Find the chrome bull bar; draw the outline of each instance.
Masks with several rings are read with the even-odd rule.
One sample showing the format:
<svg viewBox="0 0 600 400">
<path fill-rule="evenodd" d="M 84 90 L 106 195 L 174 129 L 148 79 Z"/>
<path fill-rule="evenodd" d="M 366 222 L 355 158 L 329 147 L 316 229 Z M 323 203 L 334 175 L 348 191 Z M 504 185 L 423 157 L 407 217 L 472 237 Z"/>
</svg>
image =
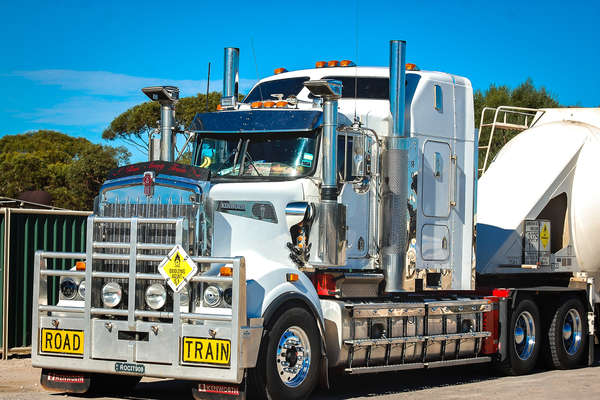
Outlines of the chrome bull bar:
<svg viewBox="0 0 600 400">
<path fill-rule="evenodd" d="M 176 244 L 182 245 L 187 224 L 184 218 L 110 218 L 90 216 L 87 223 L 87 242 L 86 253 L 51 252 L 39 251 L 35 253 L 34 297 L 32 329 L 32 363 L 34 367 L 102 373 L 118 373 L 115 363 L 125 362 L 143 365 L 143 375 L 158 377 L 219 382 L 240 383 L 244 376 L 244 370 L 255 366 L 263 328 L 261 319 L 248 319 L 246 311 L 246 277 L 244 257 L 229 257 L 225 258 L 192 256 L 192 260 L 199 264 L 224 264 L 232 266 L 232 277 L 198 275 L 190 277 L 190 282 L 219 283 L 230 283 L 232 287 L 231 308 L 216 308 L 210 312 L 180 312 L 181 294 L 168 290 L 173 299 L 172 311 L 154 311 L 137 309 L 135 292 L 137 280 L 165 280 L 160 274 L 136 272 L 137 261 L 160 262 Z M 231 346 L 230 363 L 226 365 L 191 364 L 183 361 L 183 339 L 185 335 L 230 340 Z M 40 330 L 56 328 L 79 330 L 83 332 L 83 354 L 52 354 L 42 351 Z M 93 280 L 98 278 L 118 279 L 127 280 L 128 294 L 127 309 L 92 307 Z M 62 306 L 48 304 L 47 281 L 50 277 L 68 277 L 85 278 L 86 286 L 84 301 Z M 142 224 L 172 224 L 176 227 L 175 242 L 163 244 L 137 242 L 137 229 Z M 130 230 L 129 242 L 105 242 L 93 240 L 94 223 L 114 223 L 128 225 Z M 119 329 L 133 331 L 148 329 L 151 324 L 139 318 L 161 319 L 159 323 L 153 323 L 152 330 L 156 330 L 148 342 L 137 342 L 133 340 L 116 340 L 116 333 L 106 332 L 101 327 L 109 324 Z M 86 270 L 82 271 L 48 269 L 48 261 L 52 259 L 86 260 Z M 116 260 L 128 262 L 129 272 L 93 271 L 94 260 Z M 164 255 L 139 254 L 138 249 L 164 250 Z M 125 249 L 123 254 L 108 254 L 100 250 L 112 248 Z M 127 317 L 127 321 L 111 319 L 112 316 Z M 154 360 L 151 354 L 162 354 L 162 359 Z M 119 353 L 111 349 L 119 345 Z"/>
</svg>

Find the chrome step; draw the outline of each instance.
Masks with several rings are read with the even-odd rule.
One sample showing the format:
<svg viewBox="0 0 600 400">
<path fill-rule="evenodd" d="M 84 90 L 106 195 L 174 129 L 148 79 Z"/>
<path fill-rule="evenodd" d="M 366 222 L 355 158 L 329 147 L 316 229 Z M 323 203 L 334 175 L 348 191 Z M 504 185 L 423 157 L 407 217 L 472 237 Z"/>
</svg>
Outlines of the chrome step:
<svg viewBox="0 0 600 400">
<path fill-rule="evenodd" d="M 414 343 L 418 343 L 428 341 L 438 341 L 455 340 L 466 339 L 483 338 L 491 336 L 491 332 L 484 331 L 484 332 L 461 333 L 451 334 L 446 334 L 423 336 L 402 337 L 390 338 L 368 339 L 363 339 L 345 340 L 344 343 L 353 346 L 363 346 L 386 345 L 391 344 Z"/>
<path fill-rule="evenodd" d="M 474 364 L 491 362 L 491 357 L 474 357 L 476 358 L 460 359 L 422 363 L 414 363 L 406 364 L 390 365 L 366 367 L 347 368 L 343 371 L 348 374 L 357 374 L 381 372 L 408 370 L 431 368 L 437 368 L 450 366 Z"/>
</svg>

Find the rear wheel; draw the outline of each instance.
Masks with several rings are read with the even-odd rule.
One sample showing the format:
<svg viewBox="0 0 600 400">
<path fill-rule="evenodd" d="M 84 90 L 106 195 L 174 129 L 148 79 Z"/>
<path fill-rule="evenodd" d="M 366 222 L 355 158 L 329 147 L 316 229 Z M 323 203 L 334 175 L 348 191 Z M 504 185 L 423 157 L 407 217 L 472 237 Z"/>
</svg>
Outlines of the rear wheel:
<svg viewBox="0 0 600 400">
<path fill-rule="evenodd" d="M 508 352 L 507 359 L 500 367 L 506 373 L 512 375 L 521 375 L 529 373 L 534 369 L 539 355 L 541 345 L 539 340 L 541 333 L 541 328 L 539 310 L 537 306 L 533 300 L 529 298 L 523 298 L 517 305 L 511 316 L 509 328 Z"/>
<path fill-rule="evenodd" d="M 257 397 L 275 400 L 282 399 L 292 399 L 297 400 L 307 398 L 318 384 L 321 353 L 319 334 L 314 318 L 309 312 L 302 308 L 295 307 L 282 312 L 272 326 L 268 335 L 263 340 L 256 368 L 252 371 L 251 376 Z"/>
<path fill-rule="evenodd" d="M 584 319 L 586 314 L 582 302 L 577 298 L 567 298 L 556 310 L 553 316 L 548 332 L 548 347 L 551 364 L 558 369 L 568 369 L 573 368 L 581 364 L 586 353 L 588 336 L 587 331 L 587 324 Z"/>
</svg>

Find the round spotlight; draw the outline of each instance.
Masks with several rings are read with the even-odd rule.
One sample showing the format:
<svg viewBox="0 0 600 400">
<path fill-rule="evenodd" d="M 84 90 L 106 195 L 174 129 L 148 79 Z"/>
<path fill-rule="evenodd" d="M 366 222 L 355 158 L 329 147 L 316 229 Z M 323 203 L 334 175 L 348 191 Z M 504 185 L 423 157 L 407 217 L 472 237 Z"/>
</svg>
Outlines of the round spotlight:
<svg viewBox="0 0 600 400">
<path fill-rule="evenodd" d="M 121 287 L 118 283 L 114 282 L 109 282 L 104 285 L 102 289 L 102 298 L 103 302 L 106 307 L 113 308 L 117 306 L 120 302 L 122 298 L 122 291 Z"/>
<path fill-rule="evenodd" d="M 147 287 L 145 294 L 145 299 L 146 303 L 151 309 L 156 310 L 160 309 L 165 305 L 167 297 L 166 289 L 162 284 L 156 283 Z"/>
<path fill-rule="evenodd" d="M 65 278 L 60 284 L 60 291 L 64 298 L 68 300 L 70 300 L 74 298 L 77 293 L 77 285 L 75 281 L 73 279 L 69 278 Z"/>
<path fill-rule="evenodd" d="M 79 296 L 83 299 L 85 299 L 85 280 L 83 280 L 79 283 L 78 292 Z"/>
<path fill-rule="evenodd" d="M 229 306 L 231 306 L 232 302 L 232 288 L 229 288 L 225 289 L 223 296 L 225 303 Z"/>
<path fill-rule="evenodd" d="M 205 290 L 203 296 L 205 305 L 209 307 L 217 307 L 221 303 L 223 292 L 219 287 L 215 286 L 209 286 Z"/>
</svg>

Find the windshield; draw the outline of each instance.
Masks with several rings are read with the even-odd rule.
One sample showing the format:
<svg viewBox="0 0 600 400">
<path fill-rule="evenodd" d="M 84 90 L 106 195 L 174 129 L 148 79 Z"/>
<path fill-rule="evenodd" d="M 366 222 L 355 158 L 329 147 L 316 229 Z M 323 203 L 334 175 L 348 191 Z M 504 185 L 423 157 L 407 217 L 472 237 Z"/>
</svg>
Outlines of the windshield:
<svg viewBox="0 0 600 400">
<path fill-rule="evenodd" d="M 198 143 L 194 164 L 201 167 L 210 169 L 212 177 L 272 177 L 287 178 L 305 176 L 313 173 L 316 159 L 317 140 L 315 134 L 260 134 L 254 133 L 252 134 L 220 135 L 206 135 L 201 138 Z"/>
<path fill-rule="evenodd" d="M 309 80 L 309 77 L 297 77 L 293 78 L 281 79 L 262 82 L 251 91 L 244 100 L 245 103 L 250 103 L 256 101 L 260 101 L 273 100 L 278 98 L 285 99 L 291 96 L 297 96 L 303 88 L 303 83 Z M 273 96 L 275 95 L 282 95 L 280 96 Z"/>
</svg>

